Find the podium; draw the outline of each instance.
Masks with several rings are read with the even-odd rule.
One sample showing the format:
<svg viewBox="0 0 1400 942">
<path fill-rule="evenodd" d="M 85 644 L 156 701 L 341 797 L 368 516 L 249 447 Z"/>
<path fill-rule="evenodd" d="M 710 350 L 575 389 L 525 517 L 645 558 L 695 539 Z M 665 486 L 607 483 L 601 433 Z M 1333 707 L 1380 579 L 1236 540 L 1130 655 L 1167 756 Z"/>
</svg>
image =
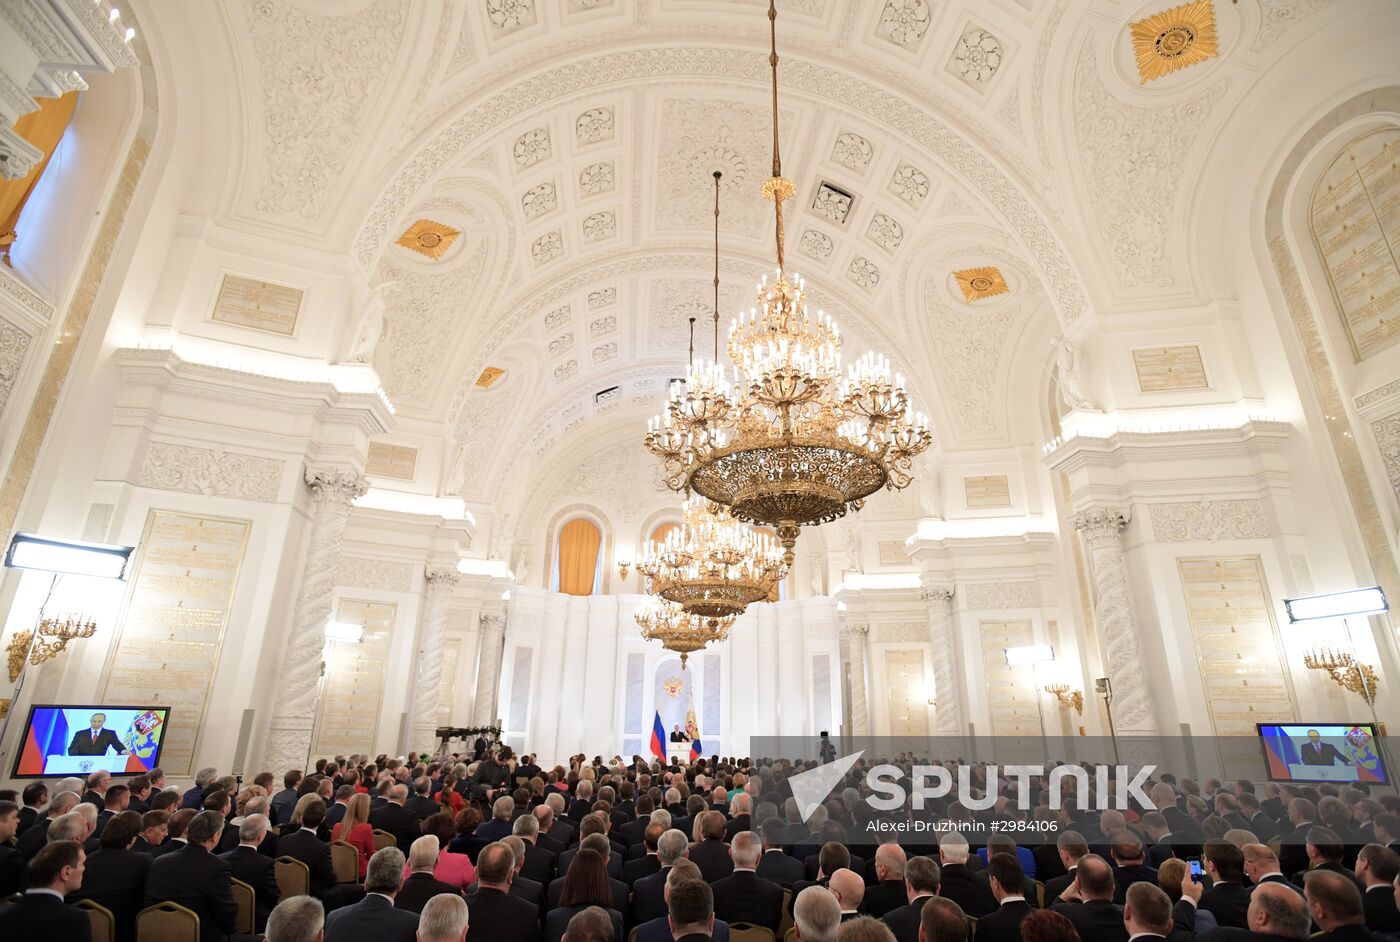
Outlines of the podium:
<svg viewBox="0 0 1400 942">
<path fill-rule="evenodd" d="M 667 747 L 667 762 L 676 759 L 682 762 L 690 762 L 690 749 L 691 745 L 689 742 L 677 743 L 668 742 Z"/>
<path fill-rule="evenodd" d="M 110 753 L 98 756 L 77 756 L 53 755 L 45 757 L 44 770 L 45 774 L 56 773 L 70 773 L 84 776 L 93 772 L 102 770 L 125 775 L 129 756 L 122 754 Z"/>
<path fill-rule="evenodd" d="M 1320 781 L 1346 783 L 1359 781 L 1359 770 L 1356 766 L 1344 765 L 1310 765 L 1298 763 L 1288 765 L 1290 775 L 1297 781 Z"/>
</svg>

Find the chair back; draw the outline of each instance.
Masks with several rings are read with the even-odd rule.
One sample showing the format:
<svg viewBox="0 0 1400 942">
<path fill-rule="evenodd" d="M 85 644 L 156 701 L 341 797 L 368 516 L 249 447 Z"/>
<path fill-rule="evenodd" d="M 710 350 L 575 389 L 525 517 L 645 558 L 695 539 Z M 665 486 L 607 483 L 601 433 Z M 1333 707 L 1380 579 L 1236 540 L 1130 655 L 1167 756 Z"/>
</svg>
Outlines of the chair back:
<svg viewBox="0 0 1400 942">
<path fill-rule="evenodd" d="M 1044 882 L 1037 880 L 1033 880 L 1034 885 L 1039 908 L 1045 908 L 1045 900 L 1046 888 Z"/>
<path fill-rule="evenodd" d="M 775 942 L 775 935 L 771 929 L 743 922 L 730 923 L 730 936 L 731 942 Z"/>
<path fill-rule="evenodd" d="M 796 932 L 795 925 L 791 925 L 786 930 L 783 937 L 784 942 L 795 942 L 796 936 Z"/>
<path fill-rule="evenodd" d="M 373 833 L 374 839 L 374 844 L 376 852 L 387 847 L 397 847 L 397 841 L 393 834 L 387 831 L 380 829 L 375 829 Z"/>
<path fill-rule="evenodd" d="M 791 912 L 792 900 L 792 889 L 784 886 L 780 921 L 777 932 L 778 937 L 790 942 L 787 938 L 788 932 L 793 926 L 793 920 Z"/>
<path fill-rule="evenodd" d="M 23 894 L 16 892 L 0 897 L 0 911 L 2 911 L 20 900 Z"/>
<path fill-rule="evenodd" d="M 301 860 L 288 856 L 277 857 L 274 863 L 274 875 L 280 891 L 280 898 L 285 899 L 292 896 L 309 895 L 310 889 L 309 867 Z"/>
<path fill-rule="evenodd" d="M 237 905 L 236 932 L 250 934 L 255 932 L 255 917 L 256 895 L 252 886 L 236 878 L 231 878 L 232 894 Z"/>
<path fill-rule="evenodd" d="M 115 936 L 115 921 L 113 913 L 109 909 L 94 901 L 87 898 L 73 902 L 73 907 L 86 910 L 90 920 L 92 942 L 114 942 Z"/>
<path fill-rule="evenodd" d="M 632 927 L 627 936 L 628 942 L 636 942 L 639 931 L 639 926 Z"/>
<path fill-rule="evenodd" d="M 200 923 L 198 915 L 191 910 L 176 903 L 165 901 L 140 910 L 136 922 L 137 942 L 200 942 Z"/>
<path fill-rule="evenodd" d="M 353 883 L 357 881 L 359 866 L 359 855 L 357 849 L 346 841 L 339 840 L 331 842 L 330 846 L 333 872 L 338 883 Z"/>
</svg>

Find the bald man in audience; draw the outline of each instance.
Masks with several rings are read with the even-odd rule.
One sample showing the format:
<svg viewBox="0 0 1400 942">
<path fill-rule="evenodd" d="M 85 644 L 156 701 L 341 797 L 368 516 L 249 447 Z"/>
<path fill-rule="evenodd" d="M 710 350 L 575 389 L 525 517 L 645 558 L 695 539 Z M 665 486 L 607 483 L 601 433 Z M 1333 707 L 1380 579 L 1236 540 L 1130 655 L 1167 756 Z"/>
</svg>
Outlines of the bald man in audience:
<svg viewBox="0 0 1400 942">
<path fill-rule="evenodd" d="M 1123 920 L 1123 909 L 1113 902 L 1116 885 L 1112 869 L 1104 859 L 1095 854 L 1088 854 L 1079 861 L 1075 880 L 1051 908 L 1071 920 L 1082 939 L 1109 942 L 1127 942 L 1128 936 Z"/>
<path fill-rule="evenodd" d="M 863 902 L 863 912 L 875 918 L 882 918 L 889 912 L 909 902 L 904 883 L 906 856 L 904 848 L 895 842 L 879 845 L 874 856 L 874 868 L 877 882 L 866 889 Z"/>
<path fill-rule="evenodd" d="M 1244 938 L 1257 942 L 1288 942 L 1309 938 L 1312 920 L 1307 900 L 1288 885 L 1270 881 L 1254 888 L 1247 915 L 1247 937 L 1237 929 L 1213 929 L 1196 936 L 1204 942 L 1216 942 Z M 1173 926 L 1185 938 L 1191 938 L 1194 912 L 1204 890 L 1203 884 L 1184 879 L 1182 883 L 1182 897 L 1173 910 Z M 1351 882 L 1358 907 L 1360 903 L 1359 892 Z"/>
<path fill-rule="evenodd" d="M 864 879 L 853 870 L 842 868 L 833 872 L 828 883 L 828 888 L 840 904 L 841 917 L 842 923 L 858 917 L 865 890 Z"/>
</svg>

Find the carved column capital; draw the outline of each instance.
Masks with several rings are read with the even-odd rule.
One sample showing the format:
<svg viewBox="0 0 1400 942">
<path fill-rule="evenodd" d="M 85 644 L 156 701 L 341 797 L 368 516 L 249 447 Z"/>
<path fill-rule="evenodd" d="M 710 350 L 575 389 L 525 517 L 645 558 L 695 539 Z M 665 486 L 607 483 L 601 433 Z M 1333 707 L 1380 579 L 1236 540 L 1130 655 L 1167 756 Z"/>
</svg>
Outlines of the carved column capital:
<svg viewBox="0 0 1400 942">
<path fill-rule="evenodd" d="M 1095 507 L 1076 513 L 1072 519 L 1075 529 L 1084 533 L 1087 539 L 1095 539 L 1105 537 L 1115 537 L 1132 520 L 1129 508 Z"/>
<path fill-rule="evenodd" d="M 921 589 L 921 598 L 932 607 L 939 606 L 946 609 L 950 604 L 955 592 L 954 586 L 948 585 L 928 585 Z"/>
<path fill-rule="evenodd" d="M 426 576 L 429 591 L 440 590 L 449 590 L 459 584 L 460 576 L 456 569 L 450 568 L 427 569 Z"/>
<path fill-rule="evenodd" d="M 309 467 L 305 469 L 304 480 L 320 501 L 348 506 L 357 498 L 365 494 L 369 488 L 369 479 L 358 471 L 333 468 L 320 468 L 314 469 Z"/>
<path fill-rule="evenodd" d="M 847 626 L 847 630 L 850 636 L 854 639 L 859 639 L 863 640 L 870 630 L 870 625 L 867 623 L 852 623 Z"/>
</svg>

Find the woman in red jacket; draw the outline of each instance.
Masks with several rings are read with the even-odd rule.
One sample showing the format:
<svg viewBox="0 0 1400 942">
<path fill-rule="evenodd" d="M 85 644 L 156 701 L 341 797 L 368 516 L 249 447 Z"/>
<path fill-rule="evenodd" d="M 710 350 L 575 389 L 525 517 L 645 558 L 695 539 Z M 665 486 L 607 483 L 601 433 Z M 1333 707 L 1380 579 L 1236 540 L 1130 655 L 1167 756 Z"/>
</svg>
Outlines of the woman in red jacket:
<svg viewBox="0 0 1400 942">
<path fill-rule="evenodd" d="M 368 795 L 356 793 L 350 797 L 344 817 L 332 828 L 332 840 L 342 840 L 356 848 L 358 857 L 358 873 L 361 880 L 365 877 L 369 858 L 375 853 L 373 828 L 368 822 L 370 800 Z"/>
</svg>

